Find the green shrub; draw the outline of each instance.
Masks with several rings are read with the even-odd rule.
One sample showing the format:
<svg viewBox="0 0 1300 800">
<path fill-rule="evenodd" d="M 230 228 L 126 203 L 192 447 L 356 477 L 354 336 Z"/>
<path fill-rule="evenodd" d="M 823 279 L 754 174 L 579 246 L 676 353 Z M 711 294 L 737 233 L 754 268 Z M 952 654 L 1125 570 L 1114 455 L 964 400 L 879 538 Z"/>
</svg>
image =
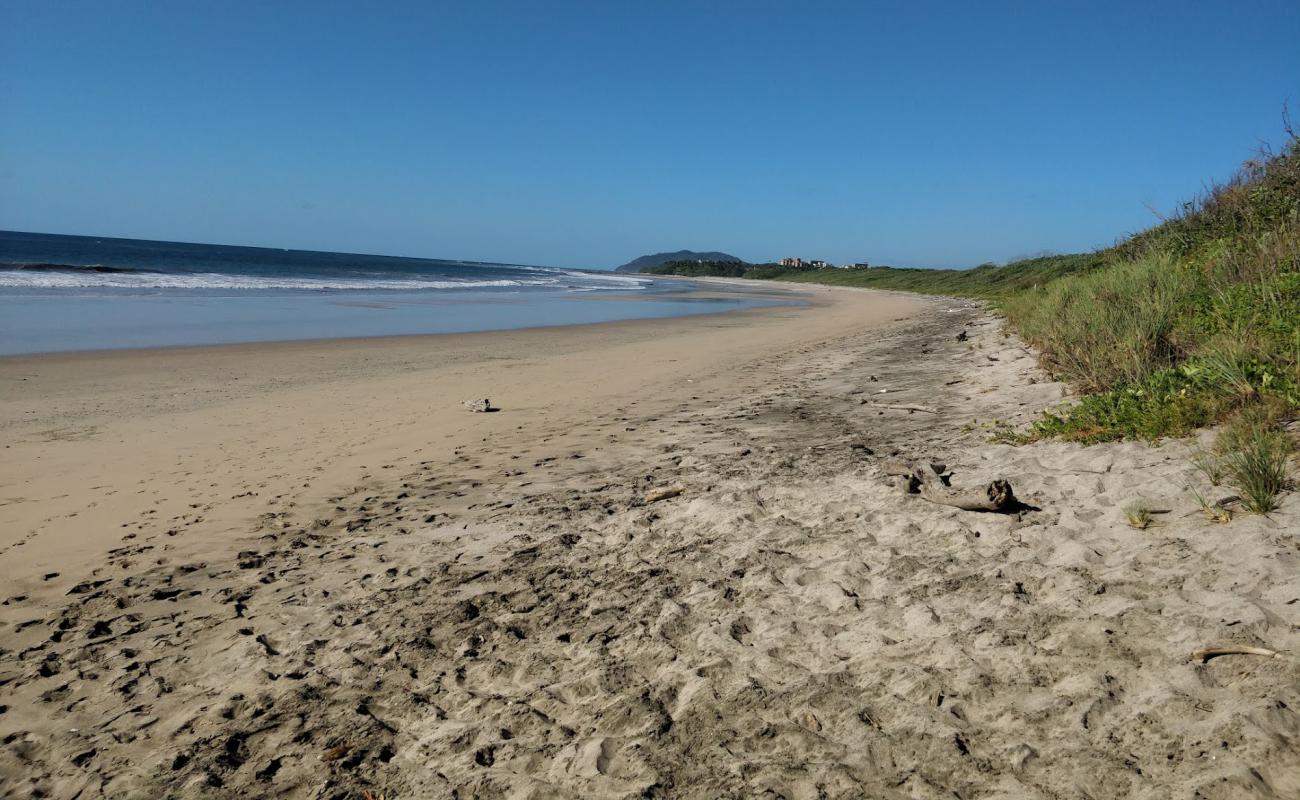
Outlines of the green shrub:
<svg viewBox="0 0 1300 800">
<path fill-rule="evenodd" d="M 1179 369 L 1167 369 L 1152 375 L 1138 384 L 1082 397 L 1068 408 L 1046 413 L 1032 428 L 1030 438 L 1060 438 L 1087 443 L 1128 439 L 1152 440 L 1173 435 L 1184 435 L 1213 422 L 1224 407 L 1220 398 Z"/>
</svg>

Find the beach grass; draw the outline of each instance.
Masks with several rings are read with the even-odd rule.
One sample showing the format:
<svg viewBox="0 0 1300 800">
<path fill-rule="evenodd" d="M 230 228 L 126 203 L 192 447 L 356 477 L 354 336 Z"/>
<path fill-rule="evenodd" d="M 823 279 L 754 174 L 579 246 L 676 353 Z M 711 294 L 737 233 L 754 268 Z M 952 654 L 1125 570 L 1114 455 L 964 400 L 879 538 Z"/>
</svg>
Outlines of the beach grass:
<svg viewBox="0 0 1300 800">
<path fill-rule="evenodd" d="M 1207 520 L 1220 524 L 1226 524 L 1232 520 L 1232 512 L 1223 503 L 1211 503 L 1203 493 L 1194 487 L 1188 487 L 1189 491 L 1200 510 Z"/>
<path fill-rule="evenodd" d="M 1278 496 L 1290 486 L 1290 464 L 1295 443 L 1281 426 L 1287 411 L 1276 403 L 1261 403 L 1246 407 L 1231 419 L 1219 433 L 1216 447 L 1227 478 L 1240 492 L 1243 507 L 1254 513 L 1266 514 L 1276 507 Z"/>
<path fill-rule="evenodd" d="M 1139 530 L 1145 530 L 1153 524 L 1153 511 L 1145 502 L 1137 501 L 1124 507 L 1123 512 L 1129 526 Z"/>
</svg>

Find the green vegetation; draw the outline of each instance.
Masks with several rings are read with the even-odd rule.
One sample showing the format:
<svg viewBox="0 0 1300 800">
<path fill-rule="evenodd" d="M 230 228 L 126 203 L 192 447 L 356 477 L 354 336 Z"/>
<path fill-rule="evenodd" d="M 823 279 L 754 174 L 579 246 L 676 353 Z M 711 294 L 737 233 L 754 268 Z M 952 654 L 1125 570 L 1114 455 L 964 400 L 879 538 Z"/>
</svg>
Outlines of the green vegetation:
<svg viewBox="0 0 1300 800">
<path fill-rule="evenodd" d="M 970 297 L 989 298 L 1038 286 L 1057 277 L 1100 267 L 1105 263 L 1100 253 L 1043 256 L 1016 262 L 1003 267 L 984 265 L 968 270 L 879 267 L 864 269 L 821 269 L 786 267 L 775 264 L 750 264 L 741 262 L 685 261 L 671 262 L 646 270 L 650 274 L 675 275 L 698 277 L 741 277 L 753 279 L 790 281 L 909 291 Z"/>
<path fill-rule="evenodd" d="M 747 273 L 755 266 L 739 261 L 689 260 L 668 261 L 669 262 L 642 270 L 644 274 L 676 275 L 694 277 L 748 277 Z"/>
<path fill-rule="evenodd" d="M 860 270 L 829 269 L 813 270 L 791 270 L 773 277 L 783 280 L 872 288 L 910 291 L 926 293 L 991 299 L 1038 287 L 1056 278 L 1071 274 L 1088 272 L 1105 264 L 1099 253 L 1090 254 L 1048 255 L 1019 261 L 1000 267 L 988 264 L 966 270 L 877 267 Z"/>
<path fill-rule="evenodd" d="M 1073 275 L 1002 298 L 1001 308 L 1024 338 L 1043 347 L 1043 357 L 1055 373 L 1087 391 L 1100 391 L 1135 383 L 1172 362 L 1176 345 L 1172 342 L 1187 278 L 1167 254 L 1155 253 L 1084 274 Z"/>
</svg>

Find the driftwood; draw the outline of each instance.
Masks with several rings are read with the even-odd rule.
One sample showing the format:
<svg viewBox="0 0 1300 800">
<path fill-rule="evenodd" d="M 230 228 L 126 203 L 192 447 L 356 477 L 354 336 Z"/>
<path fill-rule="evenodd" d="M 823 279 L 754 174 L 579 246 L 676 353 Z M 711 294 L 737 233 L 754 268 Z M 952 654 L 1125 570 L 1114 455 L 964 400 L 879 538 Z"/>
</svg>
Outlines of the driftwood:
<svg viewBox="0 0 1300 800">
<path fill-rule="evenodd" d="M 644 503 L 648 504 L 678 496 L 685 491 L 684 486 L 676 486 L 662 487 L 647 492 L 643 499 Z"/>
<path fill-rule="evenodd" d="M 936 463 L 906 462 L 896 461 L 885 461 L 881 466 L 886 475 L 898 477 L 898 485 L 905 494 L 916 494 L 933 503 L 974 511 L 1002 511 L 1014 508 L 1018 505 L 1010 483 L 1003 479 L 997 479 L 984 486 L 965 489 L 957 489 L 949 486 L 944 477 L 947 465 Z"/>
<path fill-rule="evenodd" d="M 322 752 L 319 757 L 320 761 L 325 762 L 329 762 L 337 760 L 348 754 L 352 749 L 351 745 L 346 744 L 329 748 Z"/>
<path fill-rule="evenodd" d="M 1196 651 L 1192 654 L 1192 660 L 1204 663 L 1215 657 L 1227 655 L 1254 655 L 1266 657 L 1276 657 L 1280 654 L 1275 651 L 1264 648 L 1251 646 L 1228 646 L 1224 647 L 1209 648 Z"/>
<path fill-rule="evenodd" d="M 859 403 L 871 408 L 875 408 L 913 412 L 921 412 L 935 414 L 940 413 L 935 409 L 921 406 L 890 404 L 883 404 L 873 403 L 864 400 Z"/>
</svg>

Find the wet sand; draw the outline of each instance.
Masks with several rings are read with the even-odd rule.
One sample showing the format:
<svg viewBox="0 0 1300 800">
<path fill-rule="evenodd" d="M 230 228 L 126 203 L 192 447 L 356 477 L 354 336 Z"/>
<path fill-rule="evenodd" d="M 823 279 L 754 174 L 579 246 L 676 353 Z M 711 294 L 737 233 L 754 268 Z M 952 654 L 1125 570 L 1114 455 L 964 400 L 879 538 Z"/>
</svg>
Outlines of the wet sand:
<svg viewBox="0 0 1300 800">
<path fill-rule="evenodd" d="M 384 797 L 1292 797 L 1300 793 L 1299 593 L 1295 495 L 1276 514 L 1215 525 L 1197 514 L 1183 488 L 1197 479 L 1184 442 L 1087 448 L 1053 443 L 1014 447 L 986 442 L 993 420 L 1020 425 L 1065 395 L 981 309 L 957 301 L 851 290 L 808 289 L 811 305 L 690 318 L 508 333 L 0 359 L 4 456 L 0 472 L 0 792 L 3 796 Z M 965 512 L 899 494 L 879 466 L 885 457 L 944 460 L 959 486 L 1005 476 L 1030 507 L 1010 516 Z M 1189 660 L 1194 648 L 1239 643 L 1281 650 L 1284 656 Z M 1152 530 L 1128 528 L 1121 507 L 1137 496 L 1169 511 Z M 488 396 L 501 412 L 472 415 L 459 401 Z M 681 493 L 649 503 L 646 494 L 667 487 Z"/>
</svg>

